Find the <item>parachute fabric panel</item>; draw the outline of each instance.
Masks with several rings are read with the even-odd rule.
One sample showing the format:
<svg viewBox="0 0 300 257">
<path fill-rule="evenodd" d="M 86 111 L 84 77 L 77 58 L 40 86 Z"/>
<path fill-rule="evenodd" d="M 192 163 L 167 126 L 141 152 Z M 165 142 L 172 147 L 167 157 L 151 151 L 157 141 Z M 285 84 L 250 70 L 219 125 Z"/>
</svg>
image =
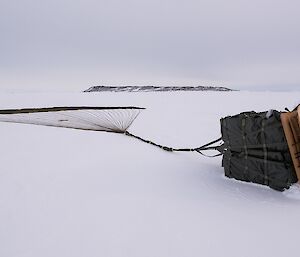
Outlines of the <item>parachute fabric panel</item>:
<svg viewBox="0 0 300 257">
<path fill-rule="evenodd" d="M 29 124 L 69 128 L 87 130 L 112 132 L 119 133 L 123 133 L 127 130 L 143 108 L 135 107 L 59 107 L 39 108 L 17 109 L 0 110 L 0 121 L 4 122 L 8 122 Z"/>
</svg>

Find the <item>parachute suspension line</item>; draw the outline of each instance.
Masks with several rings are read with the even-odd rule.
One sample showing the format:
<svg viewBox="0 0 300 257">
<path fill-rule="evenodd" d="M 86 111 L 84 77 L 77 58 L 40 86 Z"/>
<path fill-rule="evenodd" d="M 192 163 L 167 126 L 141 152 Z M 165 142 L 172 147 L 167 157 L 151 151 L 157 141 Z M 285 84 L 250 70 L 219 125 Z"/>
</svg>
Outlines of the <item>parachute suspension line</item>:
<svg viewBox="0 0 300 257">
<path fill-rule="evenodd" d="M 125 131 L 124 134 L 131 137 L 135 138 L 141 141 L 152 145 L 160 148 L 166 151 L 173 152 L 174 150 L 174 149 L 169 147 L 157 144 L 149 140 L 144 139 L 140 137 L 130 133 L 131 132 Z"/>
<path fill-rule="evenodd" d="M 174 148 L 166 146 L 161 145 L 149 140 L 144 139 L 131 133 L 127 131 L 125 131 L 124 134 L 128 136 L 132 137 L 141 141 L 152 145 L 160 148 L 165 151 L 172 152 L 191 152 L 195 151 L 204 156 L 209 157 L 214 157 L 222 155 L 224 150 L 223 144 L 216 146 L 211 146 L 211 145 L 221 141 L 222 139 L 223 138 L 219 138 L 202 146 L 195 148 Z M 207 150 L 217 150 L 219 153 L 215 155 L 207 155 L 201 152 Z"/>
</svg>

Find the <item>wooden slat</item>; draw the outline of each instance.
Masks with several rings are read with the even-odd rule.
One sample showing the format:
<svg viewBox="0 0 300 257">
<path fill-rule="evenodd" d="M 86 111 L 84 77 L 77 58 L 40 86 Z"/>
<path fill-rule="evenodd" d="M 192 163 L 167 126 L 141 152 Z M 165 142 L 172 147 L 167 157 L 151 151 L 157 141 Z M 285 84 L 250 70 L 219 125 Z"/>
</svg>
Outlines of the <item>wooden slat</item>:
<svg viewBox="0 0 300 257">
<path fill-rule="evenodd" d="M 298 182 L 300 181 L 300 126 L 299 128 L 300 120 L 300 107 L 298 107 L 298 109 L 292 112 L 282 113 L 281 116 L 281 120 L 289 148 L 290 152 L 293 162 L 296 173 L 297 174 Z"/>
</svg>

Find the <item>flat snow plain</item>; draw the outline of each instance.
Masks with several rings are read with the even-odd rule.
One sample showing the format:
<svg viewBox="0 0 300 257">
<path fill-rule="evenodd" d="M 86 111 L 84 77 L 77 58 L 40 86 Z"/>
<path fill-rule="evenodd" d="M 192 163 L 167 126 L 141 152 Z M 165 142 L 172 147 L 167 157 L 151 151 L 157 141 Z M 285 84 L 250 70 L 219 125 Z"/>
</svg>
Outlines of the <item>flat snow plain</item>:
<svg viewBox="0 0 300 257">
<path fill-rule="evenodd" d="M 283 193 L 262 186 L 240 182 L 224 177 L 220 158 L 206 158 L 196 153 L 169 153 L 126 136 L 102 132 L 94 132 L 20 124 L 0 123 L 1 144 L 0 157 L 0 257 L 84 257 L 88 256 L 137 257 L 229 256 L 234 257 L 248 256 L 279 257 L 298 254 L 299 250 L 300 212 L 300 189 L 296 186 Z M 170 92 L 157 93 L 46 93 L 0 94 L 0 108 L 16 108 L 77 105 L 96 106 L 135 106 L 146 107 L 128 131 L 163 144 L 176 147 L 197 147 L 220 136 L 219 118 L 251 110 L 258 111 L 291 108 L 300 102 L 300 92 Z"/>
</svg>

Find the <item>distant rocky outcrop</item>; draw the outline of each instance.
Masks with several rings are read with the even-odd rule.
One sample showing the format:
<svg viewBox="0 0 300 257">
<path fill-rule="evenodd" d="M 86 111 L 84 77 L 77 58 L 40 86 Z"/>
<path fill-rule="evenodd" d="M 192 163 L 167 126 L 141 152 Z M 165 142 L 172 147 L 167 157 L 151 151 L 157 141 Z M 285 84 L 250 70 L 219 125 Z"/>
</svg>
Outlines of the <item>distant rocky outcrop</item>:
<svg viewBox="0 0 300 257">
<path fill-rule="evenodd" d="M 224 87 L 223 87 L 201 86 L 93 86 L 82 92 L 159 92 L 178 91 L 232 91 L 234 90 Z"/>
</svg>

